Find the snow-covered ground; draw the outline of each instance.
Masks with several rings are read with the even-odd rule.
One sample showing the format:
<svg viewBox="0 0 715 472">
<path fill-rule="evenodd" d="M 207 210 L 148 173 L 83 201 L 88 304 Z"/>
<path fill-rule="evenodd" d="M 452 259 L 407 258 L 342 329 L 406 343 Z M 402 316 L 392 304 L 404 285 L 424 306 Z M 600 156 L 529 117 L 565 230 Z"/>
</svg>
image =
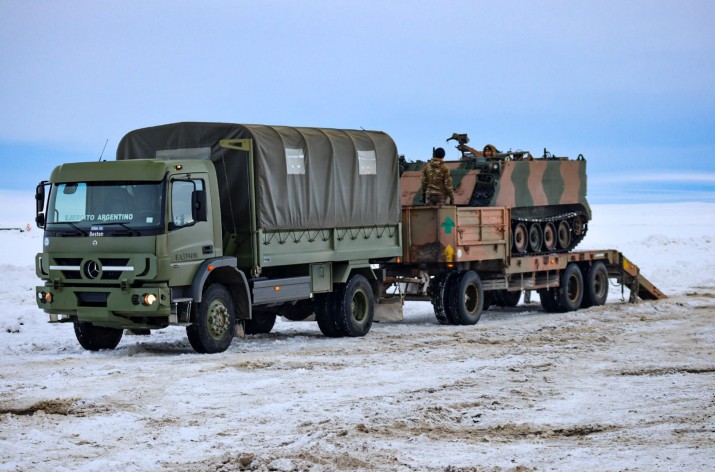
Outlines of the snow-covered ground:
<svg viewBox="0 0 715 472">
<path fill-rule="evenodd" d="M 195 355 L 180 327 L 154 332 L 149 337 L 125 336 L 115 351 L 86 352 L 76 343 L 71 325 L 50 325 L 34 302 L 34 254 L 41 249 L 41 231 L 0 231 L 0 295 L 7 306 L 0 318 L 0 471 L 213 470 L 522 470 L 713 470 L 715 450 L 715 204 L 595 205 L 584 249 L 618 249 L 639 265 L 646 276 L 671 298 L 657 302 L 623 303 L 619 287 L 612 287 L 608 305 L 566 314 L 545 314 L 538 303 L 488 311 L 476 327 L 439 326 L 428 303 L 408 303 L 402 323 L 376 323 L 366 338 L 330 339 L 323 337 L 314 323 L 278 322 L 272 334 L 235 339 L 228 351 L 218 355 Z M 0 227 L 25 227 L 34 217 L 32 196 L 1 191 Z"/>
</svg>

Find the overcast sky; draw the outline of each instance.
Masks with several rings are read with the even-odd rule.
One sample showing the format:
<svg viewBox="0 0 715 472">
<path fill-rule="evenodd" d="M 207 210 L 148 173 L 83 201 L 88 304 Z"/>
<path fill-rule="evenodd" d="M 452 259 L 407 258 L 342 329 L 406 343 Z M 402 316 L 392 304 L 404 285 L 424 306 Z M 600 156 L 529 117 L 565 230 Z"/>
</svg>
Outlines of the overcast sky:
<svg viewBox="0 0 715 472">
<path fill-rule="evenodd" d="M 433 146 L 444 146 L 453 159 L 460 154 L 445 141 L 453 132 L 468 133 L 475 148 L 491 143 L 501 150 L 527 149 L 540 156 L 545 147 L 555 155 L 585 156 L 589 164 L 589 195 L 592 202 L 715 200 L 715 1 L 390 1 L 386 0 L 244 1 L 0 1 L 0 188 L 30 190 L 60 162 L 97 160 L 107 139 L 105 157 L 112 158 L 121 137 L 131 129 L 179 121 L 209 121 L 384 130 L 394 138 L 400 152 L 412 160 L 429 158 Z"/>
</svg>

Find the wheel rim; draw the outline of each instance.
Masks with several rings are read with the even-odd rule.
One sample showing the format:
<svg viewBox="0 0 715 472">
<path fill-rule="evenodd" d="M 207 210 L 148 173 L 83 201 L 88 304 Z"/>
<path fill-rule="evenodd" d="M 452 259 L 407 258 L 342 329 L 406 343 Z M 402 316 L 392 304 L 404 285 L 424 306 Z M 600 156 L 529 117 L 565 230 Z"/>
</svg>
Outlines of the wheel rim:
<svg viewBox="0 0 715 472">
<path fill-rule="evenodd" d="M 543 231 L 544 247 L 550 251 L 554 249 L 556 245 L 556 241 L 555 232 L 556 232 L 555 227 L 552 223 L 547 223 L 544 227 Z"/>
<path fill-rule="evenodd" d="M 559 246 L 563 249 L 567 249 L 570 243 L 570 229 L 567 222 L 563 220 L 559 222 L 558 233 L 558 240 Z"/>
<path fill-rule="evenodd" d="M 367 318 L 368 314 L 368 296 L 361 290 L 357 290 L 353 296 L 351 304 L 352 316 L 357 322 L 361 323 Z"/>
<path fill-rule="evenodd" d="M 479 298 L 479 294 L 478 287 L 474 284 L 469 284 L 465 290 L 464 299 L 464 304 L 465 308 L 468 313 L 473 314 L 477 311 Z"/>
<path fill-rule="evenodd" d="M 230 325 L 230 320 L 228 310 L 221 300 L 214 300 L 211 304 L 208 310 L 207 317 L 208 334 L 214 339 L 221 339 L 229 329 Z"/>
<path fill-rule="evenodd" d="M 567 295 L 570 302 L 575 303 L 579 299 L 580 295 L 580 285 L 578 280 L 576 276 L 572 275 L 569 279 L 567 285 Z"/>
<path fill-rule="evenodd" d="M 527 243 L 527 236 L 526 227 L 523 223 L 519 223 L 514 229 L 514 247 L 517 252 L 522 253 L 526 251 Z"/>
</svg>

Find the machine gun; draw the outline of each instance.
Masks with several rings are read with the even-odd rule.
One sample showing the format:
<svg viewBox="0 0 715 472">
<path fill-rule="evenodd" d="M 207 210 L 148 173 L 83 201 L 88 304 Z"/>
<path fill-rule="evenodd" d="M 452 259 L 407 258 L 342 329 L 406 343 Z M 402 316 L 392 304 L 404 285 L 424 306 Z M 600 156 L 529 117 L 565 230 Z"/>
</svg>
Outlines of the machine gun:
<svg viewBox="0 0 715 472">
<path fill-rule="evenodd" d="M 459 143 L 455 147 L 462 153 L 461 160 L 474 159 L 478 157 L 483 157 L 483 152 L 477 150 L 467 145 L 469 138 L 467 133 L 454 133 L 451 137 L 446 140 L 448 142 L 451 140 L 455 140 Z"/>
<path fill-rule="evenodd" d="M 493 159 L 501 159 L 510 158 L 514 160 L 532 160 L 533 158 L 529 151 L 520 151 L 522 150 L 503 152 L 497 150 L 495 146 L 489 144 L 485 146 L 483 151 L 479 151 L 472 147 L 467 145 L 469 138 L 467 133 L 455 133 L 445 141 L 449 142 L 451 140 L 455 140 L 459 143 L 455 147 L 462 153 L 461 160 L 468 160 L 480 158 Z"/>
</svg>

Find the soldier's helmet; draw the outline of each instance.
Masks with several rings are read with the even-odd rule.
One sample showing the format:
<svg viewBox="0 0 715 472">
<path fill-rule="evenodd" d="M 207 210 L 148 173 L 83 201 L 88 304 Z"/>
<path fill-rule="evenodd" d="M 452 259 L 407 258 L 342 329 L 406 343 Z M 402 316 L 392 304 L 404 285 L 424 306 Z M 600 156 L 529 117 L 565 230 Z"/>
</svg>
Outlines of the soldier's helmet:
<svg viewBox="0 0 715 472">
<path fill-rule="evenodd" d="M 495 146 L 490 144 L 489 144 L 484 147 L 483 152 L 484 156 L 487 157 L 491 157 L 497 154 L 498 152 Z"/>
<path fill-rule="evenodd" d="M 433 157 L 435 158 L 442 159 L 445 157 L 445 151 L 443 148 L 439 147 L 439 148 L 434 149 L 433 153 Z"/>
</svg>

